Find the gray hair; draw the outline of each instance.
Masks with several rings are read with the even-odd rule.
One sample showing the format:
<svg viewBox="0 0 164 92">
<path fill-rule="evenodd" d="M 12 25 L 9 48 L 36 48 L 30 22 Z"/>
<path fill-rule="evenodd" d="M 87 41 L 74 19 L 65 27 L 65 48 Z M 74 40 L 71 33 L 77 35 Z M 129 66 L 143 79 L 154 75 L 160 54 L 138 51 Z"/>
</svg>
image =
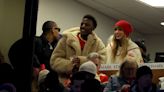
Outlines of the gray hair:
<svg viewBox="0 0 164 92">
<path fill-rule="evenodd" d="M 94 58 L 101 58 L 99 54 L 96 52 L 91 52 L 87 57 L 88 60 L 92 60 Z"/>
</svg>

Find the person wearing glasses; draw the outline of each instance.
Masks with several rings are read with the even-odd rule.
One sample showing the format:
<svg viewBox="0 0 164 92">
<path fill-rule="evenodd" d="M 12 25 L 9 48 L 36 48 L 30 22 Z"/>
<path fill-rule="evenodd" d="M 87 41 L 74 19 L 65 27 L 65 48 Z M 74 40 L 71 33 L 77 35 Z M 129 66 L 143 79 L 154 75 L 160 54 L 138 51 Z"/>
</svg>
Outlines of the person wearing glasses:
<svg viewBox="0 0 164 92">
<path fill-rule="evenodd" d="M 34 48 L 35 46 L 34 50 L 35 48 L 34 54 L 35 52 L 34 57 L 35 61 L 34 63 L 34 67 L 40 67 L 40 64 L 43 68 L 44 67 L 49 70 L 50 70 L 50 66 L 49 63 L 52 52 L 56 46 L 58 42 L 61 37 L 61 34 L 59 34 L 60 30 L 60 29 L 57 24 L 53 21 L 47 21 L 43 24 L 42 28 L 43 32 L 41 35 L 42 36 L 36 37 L 35 38 L 35 44 Z"/>
<path fill-rule="evenodd" d="M 114 35 L 110 36 L 108 42 L 106 49 L 107 49 L 107 62 L 105 63 L 110 64 L 118 64 L 123 63 L 121 62 L 126 60 L 124 59 L 131 59 L 135 60 L 138 64 L 143 63 L 143 61 L 141 53 L 139 48 L 136 43 L 135 43 L 130 39 L 130 35 L 133 31 L 133 27 L 132 26 L 128 21 L 124 20 L 119 20 L 119 21 L 115 23 L 114 28 Z"/>
</svg>

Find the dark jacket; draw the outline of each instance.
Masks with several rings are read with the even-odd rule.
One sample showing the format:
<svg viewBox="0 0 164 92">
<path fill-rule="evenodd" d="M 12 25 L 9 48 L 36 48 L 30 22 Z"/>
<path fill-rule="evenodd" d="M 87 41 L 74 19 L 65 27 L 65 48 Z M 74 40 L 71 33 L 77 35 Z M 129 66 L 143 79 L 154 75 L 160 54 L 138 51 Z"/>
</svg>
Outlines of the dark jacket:
<svg viewBox="0 0 164 92">
<path fill-rule="evenodd" d="M 34 44 L 35 42 L 34 51 L 34 61 L 33 66 L 35 67 L 39 67 L 41 63 L 42 64 L 45 64 L 46 68 L 49 69 L 50 69 L 50 64 L 49 63 L 52 52 L 56 46 L 58 42 L 59 38 L 58 40 L 53 40 L 55 41 L 50 44 L 49 43 L 47 39 L 46 40 L 45 36 L 41 35 L 40 37 L 35 37 Z M 61 34 L 60 37 L 61 39 Z"/>
<path fill-rule="evenodd" d="M 147 91 L 145 90 L 144 92 L 158 92 L 159 89 L 158 88 L 156 85 L 157 84 L 152 83 L 152 85 Z M 129 92 L 140 92 L 137 85 L 137 82 L 133 82 L 135 83 L 131 85 L 130 90 Z"/>
</svg>

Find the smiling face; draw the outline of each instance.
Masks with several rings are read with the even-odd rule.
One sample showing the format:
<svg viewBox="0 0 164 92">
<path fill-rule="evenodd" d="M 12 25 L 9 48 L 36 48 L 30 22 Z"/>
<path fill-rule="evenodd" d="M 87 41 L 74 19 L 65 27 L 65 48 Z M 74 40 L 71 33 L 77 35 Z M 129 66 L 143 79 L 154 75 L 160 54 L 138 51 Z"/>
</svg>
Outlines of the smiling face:
<svg viewBox="0 0 164 92">
<path fill-rule="evenodd" d="M 92 20 L 87 18 L 83 18 L 83 19 L 80 26 L 80 34 L 83 36 L 87 36 L 92 33 L 93 29 L 94 29 L 93 22 Z"/>
<path fill-rule="evenodd" d="M 126 38 L 126 36 L 123 29 L 120 27 L 116 27 L 114 28 L 115 32 L 114 30 L 114 35 L 116 40 L 120 40 L 124 38 L 125 36 Z"/>
</svg>

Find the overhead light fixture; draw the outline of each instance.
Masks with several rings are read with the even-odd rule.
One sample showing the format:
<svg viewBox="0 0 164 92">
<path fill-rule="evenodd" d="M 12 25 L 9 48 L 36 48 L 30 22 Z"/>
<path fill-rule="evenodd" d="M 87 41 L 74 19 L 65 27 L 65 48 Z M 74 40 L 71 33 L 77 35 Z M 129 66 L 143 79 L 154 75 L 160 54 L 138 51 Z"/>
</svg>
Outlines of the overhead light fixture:
<svg viewBox="0 0 164 92">
<path fill-rule="evenodd" d="M 139 1 L 154 7 L 164 7 L 164 0 L 137 0 Z"/>
<path fill-rule="evenodd" d="M 164 22 L 161 22 L 161 25 L 164 26 Z"/>
</svg>

